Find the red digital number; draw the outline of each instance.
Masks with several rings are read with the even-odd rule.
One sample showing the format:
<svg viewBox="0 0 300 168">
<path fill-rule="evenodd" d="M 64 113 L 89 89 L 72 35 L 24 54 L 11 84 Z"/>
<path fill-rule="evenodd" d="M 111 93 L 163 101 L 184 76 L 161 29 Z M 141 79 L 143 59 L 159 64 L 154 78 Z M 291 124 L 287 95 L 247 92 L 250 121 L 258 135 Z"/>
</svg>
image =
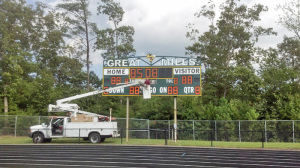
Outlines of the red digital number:
<svg viewBox="0 0 300 168">
<path fill-rule="evenodd" d="M 158 76 L 158 69 L 156 68 L 146 68 L 145 71 L 145 78 L 157 78 Z"/>
<path fill-rule="evenodd" d="M 135 94 L 138 95 L 139 95 L 140 88 L 138 87 L 139 86 L 135 87 Z"/>
<path fill-rule="evenodd" d="M 173 89 L 172 91 L 172 86 L 168 86 L 167 91 L 168 89 L 168 94 L 172 94 L 173 92 L 172 93 Z"/>
<path fill-rule="evenodd" d="M 157 78 L 158 76 L 158 72 L 157 68 L 153 68 L 152 71 L 152 78 Z"/>
<path fill-rule="evenodd" d="M 130 87 L 129 92 L 130 95 L 133 95 L 134 93 L 134 87 Z"/>
<path fill-rule="evenodd" d="M 111 77 L 111 84 L 113 85 L 121 83 L 121 77 Z"/>
<path fill-rule="evenodd" d="M 136 78 L 136 69 L 135 68 L 131 68 L 130 71 L 130 78 Z"/>
<path fill-rule="evenodd" d="M 158 76 L 158 69 L 156 68 L 131 68 L 130 71 L 130 78 L 157 78 Z"/>
<path fill-rule="evenodd" d="M 129 80 L 128 78 L 125 78 L 125 84 L 128 84 Z"/>
<path fill-rule="evenodd" d="M 173 94 L 176 95 L 178 94 L 178 86 L 173 86 Z"/>
<path fill-rule="evenodd" d="M 193 79 L 192 76 L 188 76 L 188 80 L 187 78 L 188 82 L 188 84 L 192 84 L 193 83 L 192 80 Z"/>
<path fill-rule="evenodd" d="M 111 84 L 113 84 L 114 86 L 115 82 L 115 77 L 111 77 Z"/>
<path fill-rule="evenodd" d="M 147 78 L 151 78 L 151 69 L 150 68 L 146 68 L 145 71 L 145 77 Z"/>
<path fill-rule="evenodd" d="M 143 75 L 142 71 L 143 73 L 142 68 L 139 68 L 135 71 L 137 71 L 137 78 L 142 78 L 143 76 Z"/>
<path fill-rule="evenodd" d="M 141 68 L 131 68 L 130 71 L 130 78 L 143 78 L 143 69 Z"/>
<path fill-rule="evenodd" d="M 103 92 L 104 95 L 108 95 L 108 92 Z M 108 87 L 103 87 L 103 90 L 108 89 Z"/>
<path fill-rule="evenodd" d="M 177 95 L 178 93 L 178 86 L 168 86 L 167 91 L 168 91 L 168 95 Z"/>
<path fill-rule="evenodd" d="M 195 94 L 200 95 L 201 94 L 201 90 L 200 86 L 195 86 Z"/>
<path fill-rule="evenodd" d="M 186 82 L 186 76 L 182 76 L 182 84 L 186 84 L 187 80 Z"/>
<path fill-rule="evenodd" d="M 174 78 L 174 84 L 178 84 L 178 78 Z"/>
<path fill-rule="evenodd" d="M 192 76 L 182 76 L 182 84 L 192 84 L 192 78 L 193 80 Z"/>
<path fill-rule="evenodd" d="M 133 86 L 129 88 L 129 94 L 132 95 L 139 95 L 139 90 L 141 89 L 137 86 L 135 87 Z"/>
</svg>

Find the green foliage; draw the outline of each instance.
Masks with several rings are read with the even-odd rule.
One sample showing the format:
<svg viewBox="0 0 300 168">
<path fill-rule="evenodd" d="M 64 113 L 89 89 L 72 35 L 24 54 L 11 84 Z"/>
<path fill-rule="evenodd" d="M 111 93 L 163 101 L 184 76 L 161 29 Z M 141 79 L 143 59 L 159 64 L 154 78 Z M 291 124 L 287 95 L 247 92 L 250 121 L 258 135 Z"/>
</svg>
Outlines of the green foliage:
<svg viewBox="0 0 300 168">
<path fill-rule="evenodd" d="M 180 97 L 177 99 L 178 109 L 177 107 L 178 113 L 178 117 L 182 120 L 194 120 L 201 119 L 204 112 L 203 105 L 201 102 L 201 98 L 197 97 Z"/>
<path fill-rule="evenodd" d="M 100 30 L 96 32 L 97 36 L 97 40 L 95 44 L 96 45 L 96 49 L 105 50 L 105 52 L 101 53 L 102 57 L 106 59 L 119 58 L 129 58 L 127 57 L 132 56 L 135 54 L 135 50 L 133 47 L 133 42 L 134 28 L 131 26 L 118 26 L 121 21 L 122 21 L 124 13 L 123 9 L 120 5 L 120 3 L 117 3 L 112 0 L 102 0 L 103 5 L 99 5 L 97 9 L 99 15 L 100 14 L 104 14 L 108 16 L 109 17 L 109 21 L 112 21 L 114 26 L 113 28 L 107 28 L 103 30 Z"/>
<path fill-rule="evenodd" d="M 13 111 L 17 110 L 16 104 L 13 101 L 13 97 L 16 93 L 16 89 L 20 86 L 23 81 L 22 76 L 25 72 L 24 71 L 23 66 L 28 66 L 28 61 L 26 60 L 31 58 L 29 53 L 27 52 L 29 48 L 30 36 L 33 32 L 33 28 L 30 23 L 33 19 L 33 10 L 29 6 L 24 6 L 25 2 L 23 1 L 3 1 L 0 5 L 0 22 L 1 20 L 0 33 L 1 38 L 0 41 L 0 65 L 1 91 L 0 91 L 3 96 L 4 108 L 4 113 L 7 114 L 9 109 Z"/>
<path fill-rule="evenodd" d="M 298 78 L 293 67 L 290 67 L 284 59 L 281 59 L 279 53 L 274 49 L 270 49 L 262 52 L 263 58 L 260 63 L 260 67 L 261 67 L 259 72 L 261 77 L 263 81 L 263 88 L 262 88 L 264 92 L 263 96 L 265 100 L 267 108 L 264 115 L 266 118 L 277 119 L 290 119 L 290 116 L 287 114 L 282 114 L 282 109 L 281 104 L 289 100 L 288 98 L 290 95 L 299 94 L 299 83 L 294 79 Z"/>
<path fill-rule="evenodd" d="M 300 11 L 300 4 L 299 0 L 291 0 L 282 5 L 281 4 L 277 6 L 277 9 L 281 11 L 282 13 L 283 14 L 279 15 L 279 23 L 281 24 L 291 32 L 295 34 L 299 41 L 300 39 L 300 21 L 298 15 L 299 17 Z"/>
<path fill-rule="evenodd" d="M 246 99 L 250 96 L 251 101 L 257 101 L 255 95 L 259 94 L 260 82 L 259 78 L 256 76 L 252 66 L 252 62 L 255 61 L 255 57 L 253 57 L 255 48 L 253 47 L 258 40 L 258 37 L 263 35 L 276 34 L 271 28 L 263 28 L 259 26 L 255 26 L 260 20 L 260 13 L 268 11 L 265 6 L 258 4 L 250 8 L 243 4 L 238 4 L 236 0 L 226 0 L 220 7 L 220 16 L 218 20 L 214 20 L 216 16 L 214 3 L 210 0 L 207 6 L 205 5 L 201 8 L 200 12 L 195 14 L 196 17 L 206 17 L 210 20 L 209 30 L 201 35 L 198 35 L 200 31 L 191 24 L 188 26 L 191 31 L 186 34 L 186 37 L 193 41 L 192 45 L 186 47 L 187 54 L 191 56 L 196 56 L 203 64 L 204 69 L 203 74 L 203 101 L 206 103 L 211 102 L 215 103 L 223 97 Z"/>
<path fill-rule="evenodd" d="M 0 114 L 21 115 L 48 115 L 47 106 L 59 99 L 84 93 L 101 88 L 101 81 L 93 71 L 89 72 L 89 54 L 91 42 L 91 37 L 96 36 L 95 49 L 103 50 L 102 55 L 105 59 L 118 58 L 126 58 L 135 54 L 133 43 L 134 28 L 130 26 L 120 26 L 124 13 L 120 4 L 110 0 L 102 0 L 97 9 L 98 14 L 106 15 L 113 26 L 99 31 L 96 24 L 89 21 L 92 13 L 88 9 L 88 0 L 66 0 L 54 10 L 41 3 L 37 3 L 34 7 L 26 4 L 25 0 L 3 0 L 0 4 L 0 69 L 0 79 L 1 109 Z M 208 30 L 200 35 L 200 29 L 189 23 L 190 30 L 185 36 L 194 43 L 186 47 L 187 55 L 194 56 L 203 63 L 202 83 L 203 97 L 177 97 L 177 108 L 178 120 L 241 120 L 274 119 L 300 120 L 300 114 L 300 75 L 300 45 L 297 25 L 287 22 L 284 17 L 279 18 L 281 23 L 295 33 L 296 37 L 284 37 L 278 47 L 265 50 L 254 48 L 261 35 L 277 34 L 270 28 L 265 28 L 258 26 L 261 14 L 268 11 L 265 6 L 257 4 L 250 7 L 235 0 L 226 0 L 219 8 L 220 14 L 216 13 L 215 5 L 212 0 L 194 15 L 198 18 L 203 16 L 209 20 Z M 144 100 L 140 97 L 130 97 L 130 117 L 157 120 L 172 120 L 174 116 L 174 97 L 153 97 L 149 100 Z M 113 116 L 126 118 L 126 97 L 115 97 L 96 95 L 74 101 L 84 110 L 109 116 L 109 109 L 112 108 Z M 219 133 L 230 138 L 237 139 L 228 129 L 235 128 L 235 123 L 224 123 L 224 131 Z M 286 18 L 297 19 L 286 10 L 294 7 L 296 12 L 300 6 L 280 6 Z M 68 46 L 69 39 L 79 39 L 77 46 Z M 285 128 L 290 126 L 275 124 L 269 128 Z M 181 124 L 181 128 L 191 128 L 191 123 Z M 166 123 L 153 122 L 155 126 L 166 126 Z M 213 128 L 212 123 L 206 122 L 205 127 Z M 273 140 L 282 138 L 273 134 Z M 86 55 L 85 61 L 80 59 L 81 55 Z M 253 66 L 254 63 L 259 63 L 259 68 Z M 84 66 L 88 67 L 87 71 L 83 71 Z M 253 129 L 262 126 L 252 126 Z M 143 124 L 136 124 L 135 128 Z M 57 9 L 64 11 L 58 13 Z M 254 134 L 252 138 L 258 137 Z"/>
<path fill-rule="evenodd" d="M 274 109 L 278 114 L 278 118 L 280 118 L 286 120 L 298 120 L 300 119 L 300 115 L 299 110 L 300 112 L 300 94 L 297 94 L 293 95 L 287 95 L 287 97 L 285 98 L 281 98 L 283 97 L 278 98 L 276 102 L 275 101 L 276 109 Z"/>
<path fill-rule="evenodd" d="M 86 87 L 89 92 L 90 84 L 90 63 L 91 65 L 90 59 L 90 55 L 92 47 L 92 42 L 93 38 L 92 38 L 97 30 L 98 29 L 96 24 L 90 21 L 92 15 L 88 8 L 89 4 L 89 0 L 64 0 L 65 3 L 59 4 L 57 6 L 58 9 L 62 9 L 63 11 L 61 14 L 62 21 L 63 19 L 67 25 L 66 30 L 69 32 L 68 36 L 72 42 L 77 40 L 76 45 L 72 46 L 72 50 L 79 58 L 83 55 L 85 55 L 85 60 L 84 60 L 86 67 L 86 77 L 87 75 L 86 83 Z"/>
<path fill-rule="evenodd" d="M 132 106 L 130 110 L 136 115 L 134 115 L 131 117 L 137 116 L 135 117 L 141 118 L 154 119 L 158 119 L 158 118 L 163 120 L 167 119 L 171 119 L 173 118 L 174 110 L 174 106 L 173 101 L 174 103 L 173 97 L 152 97 L 151 99 L 147 100 L 143 100 L 142 97 L 137 97 L 134 102 L 133 100 L 131 103 Z"/>
</svg>

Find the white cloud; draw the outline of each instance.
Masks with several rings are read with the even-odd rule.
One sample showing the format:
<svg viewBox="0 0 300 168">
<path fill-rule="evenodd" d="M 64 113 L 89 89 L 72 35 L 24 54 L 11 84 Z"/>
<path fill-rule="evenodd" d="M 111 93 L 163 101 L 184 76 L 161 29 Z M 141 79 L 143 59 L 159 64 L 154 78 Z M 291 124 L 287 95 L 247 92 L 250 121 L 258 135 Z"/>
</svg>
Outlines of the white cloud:
<svg viewBox="0 0 300 168">
<path fill-rule="evenodd" d="M 159 55 L 184 55 L 186 44 L 188 42 L 185 36 L 187 30 L 186 26 L 193 21 L 195 12 L 199 11 L 204 1 L 194 0 L 187 1 L 179 0 L 153 0 L 149 1 L 131 0 L 121 0 L 120 2 L 122 6 L 125 11 L 125 15 L 122 24 L 126 25 L 130 25 L 134 26 L 135 30 L 135 40 L 134 44 L 137 51 L 137 55 L 144 54 L 148 51 L 150 51 Z"/>
<path fill-rule="evenodd" d="M 185 27 L 190 23 L 194 23 L 200 31 L 200 34 L 208 30 L 209 23 L 206 18 L 196 18 L 194 14 L 200 11 L 202 6 L 207 4 L 208 0 L 202 1 L 204 0 L 117 0 L 121 5 L 125 13 L 123 20 L 120 24 L 133 26 L 135 30 L 134 41 L 134 47 L 137 51 L 136 55 L 146 55 L 148 51 L 149 51 L 157 55 L 174 56 L 184 56 L 186 47 L 192 43 L 185 37 L 186 32 L 190 31 Z M 275 10 L 276 5 L 280 3 L 286 3 L 281 0 L 264 1 L 258 0 L 241 0 L 240 3 L 245 4 L 249 7 L 259 3 L 269 7 L 269 11 L 261 14 L 261 21 L 257 24 L 266 27 L 272 27 L 278 32 L 278 36 L 267 36 L 260 38 L 259 45 L 266 48 L 271 47 L 276 47 L 277 44 L 281 42 L 284 34 L 288 34 L 287 30 L 275 22 L 278 20 L 278 11 Z M 107 16 L 96 16 L 97 11 L 96 11 L 99 1 L 90 0 L 90 9 L 93 13 L 93 17 L 92 20 L 97 23 L 100 28 L 105 28 L 110 24 L 107 20 Z M 91 59 L 93 63 L 92 69 L 94 69 L 101 79 L 102 77 L 102 59 L 100 55 L 100 51 L 93 53 Z M 223 1 L 215 0 L 216 5 L 215 9 L 219 10 L 219 6 Z M 49 3 L 53 4 L 57 4 L 57 2 L 61 2 L 61 0 L 48 0 Z"/>
</svg>

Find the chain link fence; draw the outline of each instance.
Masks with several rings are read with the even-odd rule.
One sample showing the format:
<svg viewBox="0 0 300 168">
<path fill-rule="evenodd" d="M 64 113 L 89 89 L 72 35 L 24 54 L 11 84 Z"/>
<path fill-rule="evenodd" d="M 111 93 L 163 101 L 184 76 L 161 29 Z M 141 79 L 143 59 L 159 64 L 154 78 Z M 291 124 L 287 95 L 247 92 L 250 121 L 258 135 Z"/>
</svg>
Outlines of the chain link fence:
<svg viewBox="0 0 300 168">
<path fill-rule="evenodd" d="M 199 120 L 178 120 L 177 127 L 177 140 L 204 140 L 225 141 L 248 142 L 258 142 L 262 141 L 262 132 L 264 142 L 300 142 L 300 120 L 290 120 L 292 121 L 280 120 L 276 121 L 272 120 L 262 120 L 250 121 L 246 120 L 234 121 L 221 121 Z M 173 130 L 174 120 L 159 120 L 137 119 L 129 119 L 129 134 L 130 138 L 153 139 L 165 139 L 166 136 L 169 139 L 174 139 L 174 128 Z M 0 136 L 28 136 L 29 127 L 35 125 L 39 125 L 43 123 L 49 123 L 50 119 L 48 116 L 12 116 L 0 115 Z M 116 118 L 120 132 L 126 129 L 126 118 Z"/>
</svg>

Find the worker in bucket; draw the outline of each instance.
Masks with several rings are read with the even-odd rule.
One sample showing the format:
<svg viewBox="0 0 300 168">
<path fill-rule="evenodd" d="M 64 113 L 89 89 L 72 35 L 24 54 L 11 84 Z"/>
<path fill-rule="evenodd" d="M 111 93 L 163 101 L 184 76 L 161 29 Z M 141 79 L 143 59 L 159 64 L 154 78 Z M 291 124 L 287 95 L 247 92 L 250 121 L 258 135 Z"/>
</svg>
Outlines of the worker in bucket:
<svg viewBox="0 0 300 168">
<path fill-rule="evenodd" d="M 150 81 L 149 78 L 146 78 L 145 82 L 143 83 L 147 86 L 150 85 Z"/>
</svg>

